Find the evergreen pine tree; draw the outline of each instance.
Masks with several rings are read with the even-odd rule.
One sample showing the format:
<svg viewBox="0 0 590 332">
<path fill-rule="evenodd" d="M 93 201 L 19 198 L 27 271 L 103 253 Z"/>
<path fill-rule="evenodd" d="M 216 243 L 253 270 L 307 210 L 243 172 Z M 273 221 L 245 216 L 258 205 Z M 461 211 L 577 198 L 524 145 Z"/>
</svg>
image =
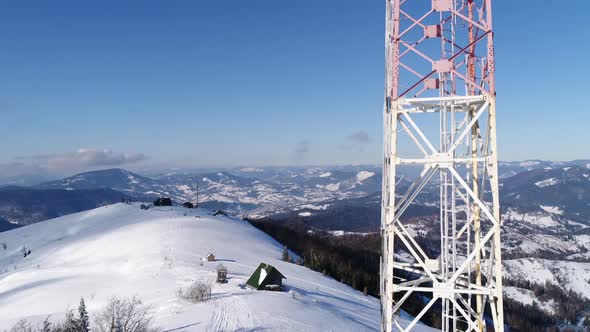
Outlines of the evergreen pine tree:
<svg viewBox="0 0 590 332">
<path fill-rule="evenodd" d="M 289 261 L 289 255 L 288 250 L 285 244 L 282 255 L 282 260 L 285 261 Z"/>
<path fill-rule="evenodd" d="M 77 332 L 77 321 L 74 317 L 74 315 L 72 311 L 68 311 L 66 314 L 65 323 L 64 321 L 63 331 L 66 332 Z"/>
<path fill-rule="evenodd" d="M 297 265 L 303 266 L 304 264 L 304 262 L 302 258 L 300 257 L 298 257 L 297 261 Z"/>
<path fill-rule="evenodd" d="M 115 321 L 115 315 L 113 314 L 112 318 L 111 316 L 111 321 L 110 332 L 115 332 L 116 328 Z"/>
<path fill-rule="evenodd" d="M 49 316 L 47 316 L 43 322 L 42 327 L 42 332 L 51 332 L 51 322 L 49 320 Z"/>
<path fill-rule="evenodd" d="M 115 328 L 115 332 L 123 332 L 123 328 L 120 320 L 118 319 L 117 318 Z"/>
<path fill-rule="evenodd" d="M 78 330 L 80 332 L 88 332 L 89 330 L 89 318 L 85 303 L 83 298 L 81 298 L 79 308 L 78 307 L 79 316 L 77 320 L 77 324 Z"/>
</svg>

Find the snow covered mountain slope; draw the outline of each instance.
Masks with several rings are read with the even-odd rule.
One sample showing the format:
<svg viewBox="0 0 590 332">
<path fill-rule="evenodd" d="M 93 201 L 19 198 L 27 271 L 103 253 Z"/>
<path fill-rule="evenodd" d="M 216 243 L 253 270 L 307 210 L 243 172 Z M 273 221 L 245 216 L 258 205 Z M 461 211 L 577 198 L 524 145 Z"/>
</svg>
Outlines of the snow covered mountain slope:
<svg viewBox="0 0 590 332">
<path fill-rule="evenodd" d="M 219 170 L 177 170 L 140 175 L 123 169 L 95 170 L 59 180 L 39 184 L 29 189 L 58 189 L 71 191 L 109 189 L 135 200 L 153 201 L 157 197 L 166 196 L 181 204 L 186 201 L 197 202 L 197 197 L 201 207 L 220 209 L 235 215 L 257 218 L 290 212 L 305 215 L 315 215 L 315 211 L 300 211 L 307 206 L 335 207 L 334 202 L 372 197 L 381 193 L 381 168 L 376 165 L 308 167 L 281 167 L 243 168 Z M 590 190 L 590 172 L 583 161 L 559 164 L 554 162 L 528 161 L 519 163 L 503 163 L 502 169 L 507 168 L 501 182 L 502 205 L 504 209 L 511 208 L 520 214 L 531 212 L 559 214 L 563 218 L 583 224 L 590 218 L 590 207 L 587 203 Z M 65 214 L 35 215 L 30 211 L 29 200 L 21 200 L 20 204 L 7 201 L 0 210 L 0 217 L 22 225 Z M 417 202 L 427 206 L 434 206 L 439 199 L 438 181 L 435 179 L 428 184 L 417 198 Z M 415 167 L 403 167 L 398 174 L 397 187 L 404 193 L 421 170 Z M 25 211 L 16 217 L 14 211 Z"/>
<path fill-rule="evenodd" d="M 214 217 L 203 209 L 164 208 L 140 209 L 138 205 L 115 204 L 27 226 L 0 234 L 0 243 L 6 244 L 6 249 L 0 249 L 0 330 L 8 328 L 22 318 L 38 323 L 50 314 L 53 320 L 62 318 L 66 309 L 76 308 L 80 297 L 84 297 L 91 315 L 101 310 L 112 296 L 127 297 L 137 295 L 146 303 L 153 306 L 157 325 L 164 330 L 203 331 L 267 330 L 296 331 L 341 331 L 378 330 L 380 318 L 378 300 L 364 295 L 341 283 L 301 266 L 281 261 L 282 245 L 244 221 L 220 216 Z M 216 266 L 221 263 L 228 267 L 228 284 L 213 284 L 211 300 L 195 304 L 176 298 L 176 291 L 196 280 L 214 280 Z M 286 276 L 284 292 L 256 291 L 241 287 L 260 262 L 272 264 Z M 215 253 L 218 262 L 207 262 L 201 260 L 209 252 Z M 32 252 L 28 257 L 22 257 L 23 248 Z M 426 327 L 420 327 L 420 331 L 433 331 Z"/>
<path fill-rule="evenodd" d="M 586 167 L 572 165 L 563 167 L 549 169 L 537 169 L 520 173 L 511 177 L 502 179 L 500 188 L 504 207 L 512 206 L 527 211 L 539 211 L 552 212 L 576 221 L 587 222 L 590 218 L 590 177 L 590 170 Z"/>
<path fill-rule="evenodd" d="M 139 175 L 123 169 L 116 168 L 89 172 L 78 174 L 64 179 L 38 184 L 35 188 L 48 189 L 61 189 L 76 190 L 85 189 L 108 188 L 123 192 L 127 192 L 142 193 L 142 191 L 147 191 L 159 185 L 158 182 L 150 178 Z"/>
<path fill-rule="evenodd" d="M 532 258 L 524 258 L 522 259 L 507 260 L 503 262 L 505 275 L 509 277 L 516 278 L 521 277 L 533 283 L 544 284 L 547 282 L 558 285 L 562 285 L 565 289 L 574 291 L 590 300 L 590 263 L 580 262 L 572 262 Z"/>
</svg>

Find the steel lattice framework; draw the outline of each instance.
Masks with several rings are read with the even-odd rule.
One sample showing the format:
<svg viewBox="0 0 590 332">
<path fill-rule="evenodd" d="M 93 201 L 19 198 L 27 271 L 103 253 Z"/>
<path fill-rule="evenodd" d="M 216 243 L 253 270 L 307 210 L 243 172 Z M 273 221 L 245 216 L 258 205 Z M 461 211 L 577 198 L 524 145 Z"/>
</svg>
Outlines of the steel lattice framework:
<svg viewBox="0 0 590 332">
<path fill-rule="evenodd" d="M 382 234 L 383 240 L 381 274 L 382 331 L 410 331 L 428 311 L 441 312 L 440 328 L 444 331 L 503 331 L 502 273 L 500 232 L 501 226 L 498 187 L 494 58 L 491 0 L 386 0 L 386 80 L 384 114 L 384 155 L 382 201 Z M 415 223 L 406 222 L 403 215 L 426 189 L 434 187 L 438 199 L 440 231 L 440 248 L 434 251 L 423 247 L 416 238 Z M 398 314 L 403 304 L 415 293 L 421 293 L 426 300 L 421 310 L 409 324 L 398 321 Z M 413 165 L 421 170 L 407 190 L 402 191 L 396 173 L 406 165 Z M 399 143 L 404 138 L 408 144 Z"/>
</svg>

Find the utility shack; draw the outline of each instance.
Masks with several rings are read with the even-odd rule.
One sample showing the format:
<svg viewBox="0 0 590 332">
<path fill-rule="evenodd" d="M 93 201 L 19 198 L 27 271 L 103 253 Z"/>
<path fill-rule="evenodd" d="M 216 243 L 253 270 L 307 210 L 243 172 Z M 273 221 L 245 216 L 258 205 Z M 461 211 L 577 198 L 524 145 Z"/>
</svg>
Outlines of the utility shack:
<svg viewBox="0 0 590 332">
<path fill-rule="evenodd" d="M 227 271 L 226 267 L 220 264 L 217 268 L 217 283 L 227 283 Z"/>
<path fill-rule="evenodd" d="M 215 255 L 212 253 L 208 253 L 206 257 L 206 260 L 209 261 L 215 261 Z"/>
<path fill-rule="evenodd" d="M 282 287 L 282 280 L 287 278 L 273 266 L 265 263 L 261 263 L 251 276 L 246 283 L 248 287 L 258 290 L 280 290 Z"/>
</svg>

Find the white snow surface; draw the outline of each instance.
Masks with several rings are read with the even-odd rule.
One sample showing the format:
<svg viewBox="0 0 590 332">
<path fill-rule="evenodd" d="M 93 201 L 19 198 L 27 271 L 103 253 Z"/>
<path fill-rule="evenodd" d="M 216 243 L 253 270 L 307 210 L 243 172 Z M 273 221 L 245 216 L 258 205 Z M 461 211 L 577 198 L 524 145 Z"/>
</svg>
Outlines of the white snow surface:
<svg viewBox="0 0 590 332">
<path fill-rule="evenodd" d="M 550 178 L 548 179 L 536 182 L 535 185 L 540 188 L 556 185 L 559 182 L 554 178 Z"/>
<path fill-rule="evenodd" d="M 503 266 L 506 276 L 514 278 L 519 277 L 534 283 L 543 284 L 547 281 L 561 286 L 566 289 L 574 291 L 589 299 L 590 299 L 590 289 L 588 281 L 590 274 L 590 263 L 552 260 L 533 258 L 524 258 L 520 259 L 505 260 Z"/>
<path fill-rule="evenodd" d="M 304 267 L 281 261 L 282 245 L 244 221 L 226 217 L 212 217 L 209 211 L 200 209 L 166 208 L 139 209 L 138 205 L 115 204 L 46 221 L 6 232 L 0 233 L 0 241 L 7 244 L 7 250 L 0 250 L 0 330 L 8 329 L 20 319 L 25 318 L 34 323 L 40 322 L 49 315 L 56 320 L 62 318 L 66 310 L 76 308 L 81 296 L 85 298 L 91 316 L 100 311 L 112 296 L 129 297 L 136 295 L 153 307 L 156 323 L 162 330 L 206 331 L 264 330 L 278 331 L 378 331 L 380 319 L 379 301 L 347 286 Z M 196 304 L 180 300 L 176 296 L 177 289 L 190 285 L 194 280 L 214 280 L 216 266 L 221 263 L 228 267 L 228 284 L 213 284 L 211 300 Z M 272 264 L 286 276 L 284 292 L 256 291 L 241 287 L 260 262 Z M 210 252 L 216 256 L 218 262 L 201 262 L 200 258 Z M 23 246 L 31 250 L 31 255 L 23 259 L 21 252 Z M 419 326 L 418 331 L 435 331 L 429 327 Z"/>
<path fill-rule="evenodd" d="M 336 230 L 334 231 L 329 231 L 329 233 L 335 236 L 354 235 L 360 235 L 365 236 L 372 233 L 364 232 L 351 232 L 340 230 Z"/>
<path fill-rule="evenodd" d="M 310 204 L 304 204 L 297 207 L 296 210 L 303 209 L 318 210 L 325 210 L 331 205 L 329 204 L 318 205 Z"/>
<path fill-rule="evenodd" d="M 555 314 L 555 309 L 557 305 L 553 299 L 548 301 L 539 299 L 533 291 L 527 289 L 508 286 L 503 288 L 504 295 L 514 300 L 526 305 L 531 305 L 535 304 L 541 309 L 546 312 L 550 314 Z"/>
<path fill-rule="evenodd" d="M 245 167 L 240 169 L 241 172 L 263 172 L 265 171 L 261 168 L 249 167 Z"/>
<path fill-rule="evenodd" d="M 562 211 L 559 207 L 553 206 L 546 206 L 540 205 L 540 208 L 544 210 L 544 211 L 549 213 L 561 215 L 563 214 L 563 209 Z"/>
<path fill-rule="evenodd" d="M 534 166 L 538 165 L 540 163 L 537 161 L 523 161 L 525 162 L 520 162 L 520 164 L 519 165 L 523 167 L 527 167 Z"/>
<path fill-rule="evenodd" d="M 361 183 L 365 180 L 375 175 L 375 173 L 373 172 L 365 171 L 361 171 L 356 174 L 356 177 L 357 183 Z"/>
<path fill-rule="evenodd" d="M 505 213 L 504 218 L 507 219 L 525 222 L 531 225 L 539 227 L 557 227 L 561 225 L 552 215 L 548 215 L 541 213 L 522 213 L 514 209 L 510 209 Z M 552 207 L 540 207 L 548 213 L 556 214 L 560 213 L 547 211 L 546 208 L 554 208 Z"/>
<path fill-rule="evenodd" d="M 324 186 L 325 189 L 332 192 L 337 191 L 340 189 L 340 183 L 337 183 L 333 184 L 328 184 Z"/>
</svg>

